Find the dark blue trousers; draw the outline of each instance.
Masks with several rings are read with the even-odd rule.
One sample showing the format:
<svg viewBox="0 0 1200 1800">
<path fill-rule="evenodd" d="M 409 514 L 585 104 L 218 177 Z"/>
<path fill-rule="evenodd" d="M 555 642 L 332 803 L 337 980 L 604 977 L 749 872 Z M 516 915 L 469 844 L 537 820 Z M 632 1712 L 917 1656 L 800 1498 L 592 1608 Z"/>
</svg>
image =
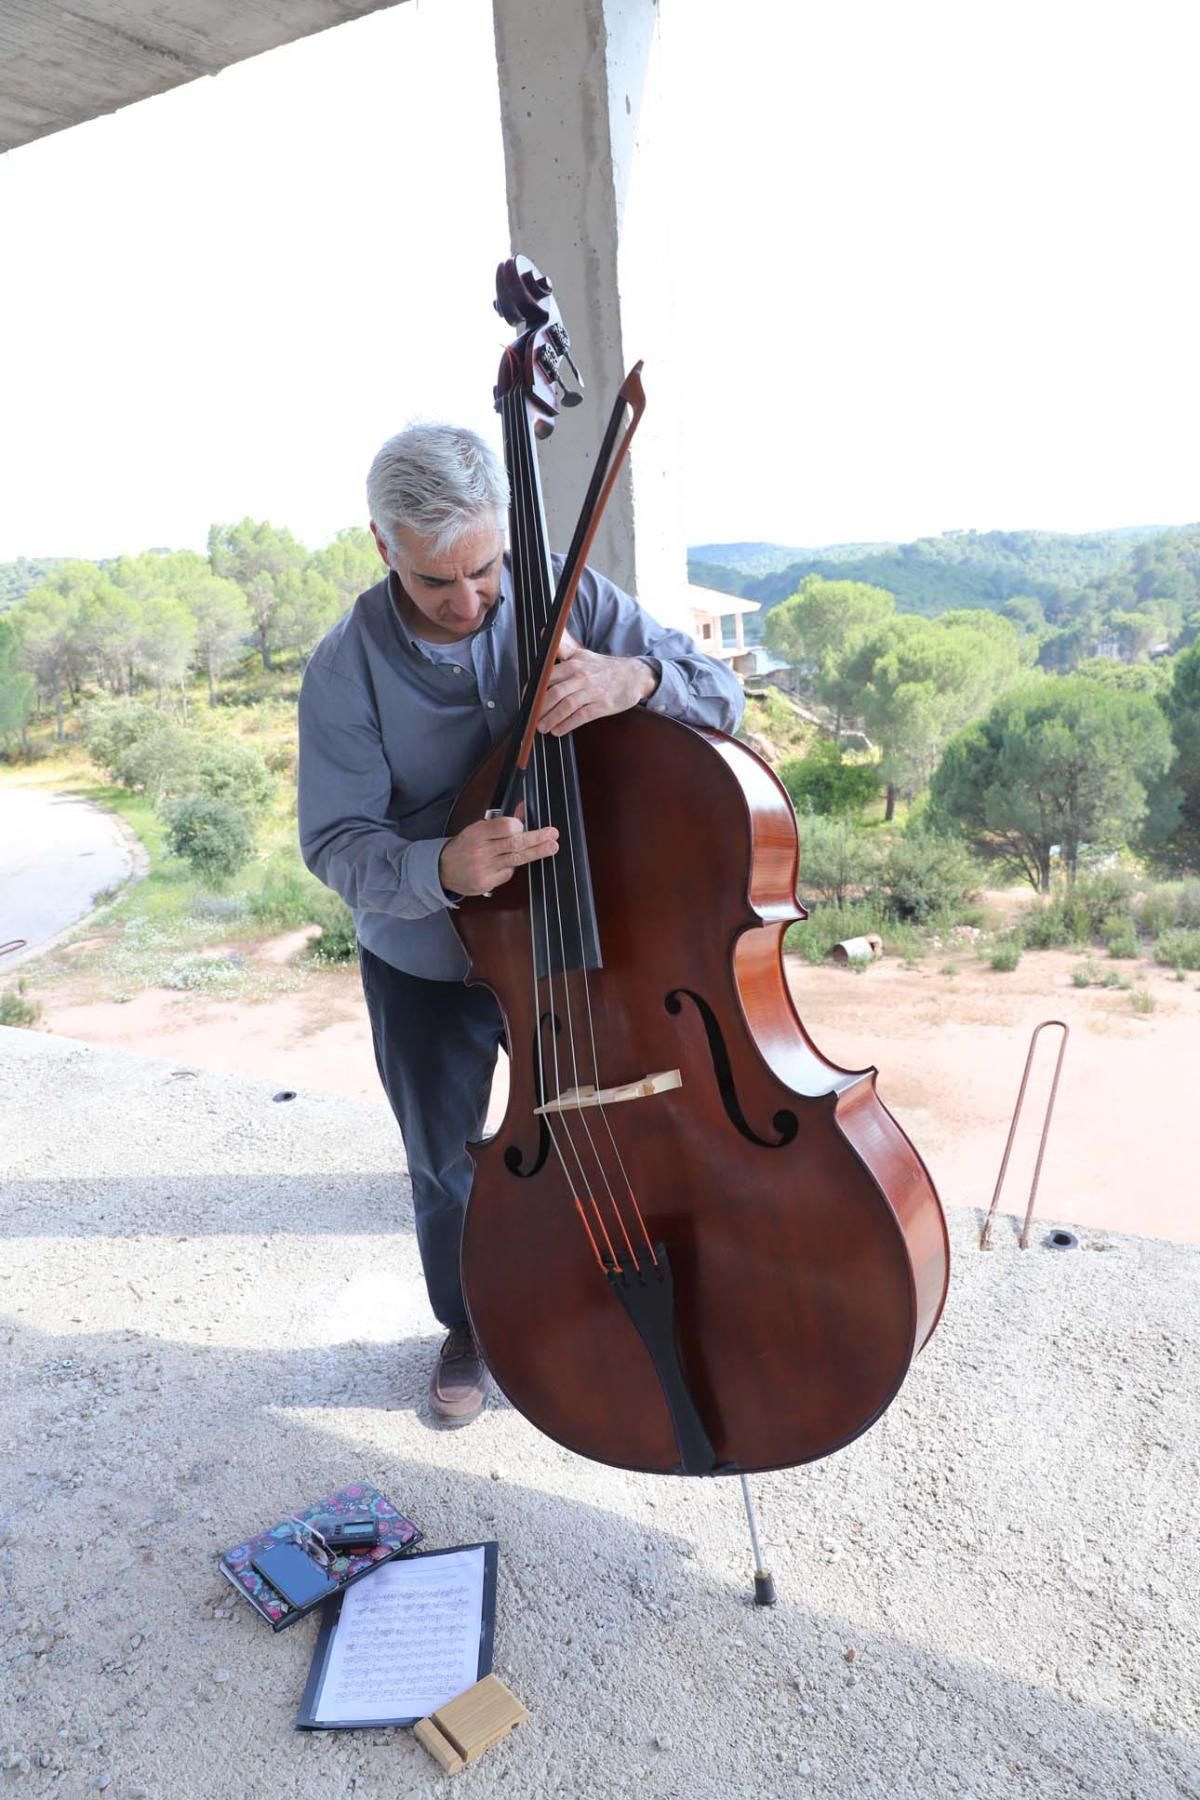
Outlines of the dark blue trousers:
<svg viewBox="0 0 1200 1800">
<path fill-rule="evenodd" d="M 360 967 L 380 1078 L 402 1134 L 411 1179 L 417 1239 L 433 1313 L 448 1330 L 467 1323 L 460 1276 L 461 1234 L 474 1169 L 464 1145 L 482 1135 L 498 1048 L 505 1041 L 500 1011 L 490 991 L 458 982 L 428 980 L 401 972 L 360 946 Z"/>
</svg>

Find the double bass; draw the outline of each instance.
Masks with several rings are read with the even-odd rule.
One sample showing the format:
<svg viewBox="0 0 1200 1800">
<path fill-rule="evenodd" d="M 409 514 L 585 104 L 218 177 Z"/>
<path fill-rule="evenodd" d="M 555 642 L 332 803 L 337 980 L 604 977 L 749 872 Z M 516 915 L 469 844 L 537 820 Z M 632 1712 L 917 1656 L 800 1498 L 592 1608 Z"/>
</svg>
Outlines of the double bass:
<svg viewBox="0 0 1200 1800">
<path fill-rule="evenodd" d="M 639 708 L 586 724 L 563 739 L 536 733 L 537 713 L 594 528 L 644 404 L 638 366 L 618 395 L 576 535 L 560 570 L 549 553 L 535 444 L 556 424 L 571 346 L 548 280 L 523 256 L 499 267 L 496 307 L 518 333 L 503 357 L 496 394 L 511 485 L 510 541 L 522 701 L 513 732 L 459 794 L 447 830 L 523 806 L 528 826 L 558 825 L 560 849 L 488 895 L 464 899 L 453 916 L 475 982 L 491 988 L 503 1013 L 511 1065 L 508 1106 L 496 1134 L 470 1147 L 476 1170 L 462 1238 L 462 1277 L 471 1326 L 498 1387 L 537 1428 L 574 1452 L 626 1470 L 697 1475 L 750 1473 L 807 1463 L 844 1447 L 881 1417 L 938 1321 L 948 1284 L 948 1239 L 940 1202 L 923 1162 L 876 1092 L 876 1070 L 846 1070 L 820 1054 L 800 1018 L 783 971 L 783 934 L 806 913 L 797 901 L 798 845 L 795 810 L 774 771 L 741 741 Z"/>
</svg>

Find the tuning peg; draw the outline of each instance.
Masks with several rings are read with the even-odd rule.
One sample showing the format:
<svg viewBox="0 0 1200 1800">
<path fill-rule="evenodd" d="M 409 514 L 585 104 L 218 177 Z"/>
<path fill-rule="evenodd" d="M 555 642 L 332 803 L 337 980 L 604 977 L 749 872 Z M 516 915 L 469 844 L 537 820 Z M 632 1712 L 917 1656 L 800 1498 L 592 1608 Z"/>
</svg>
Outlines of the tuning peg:
<svg viewBox="0 0 1200 1800">
<path fill-rule="evenodd" d="M 585 388 L 585 383 L 568 347 L 563 353 L 565 359 L 569 365 L 577 381 L 580 392 L 573 403 L 578 403 Z"/>
</svg>

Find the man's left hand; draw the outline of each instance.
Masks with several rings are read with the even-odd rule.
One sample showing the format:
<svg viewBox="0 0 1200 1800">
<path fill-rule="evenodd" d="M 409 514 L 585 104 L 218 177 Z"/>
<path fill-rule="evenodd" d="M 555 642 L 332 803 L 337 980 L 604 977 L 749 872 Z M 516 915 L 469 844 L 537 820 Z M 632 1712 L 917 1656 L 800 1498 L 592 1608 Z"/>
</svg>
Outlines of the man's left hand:
<svg viewBox="0 0 1200 1800">
<path fill-rule="evenodd" d="M 560 737 L 593 720 L 628 710 L 653 694 L 659 682 L 650 664 L 638 658 L 611 656 L 589 651 L 564 631 L 548 686 L 537 730 Z"/>
</svg>

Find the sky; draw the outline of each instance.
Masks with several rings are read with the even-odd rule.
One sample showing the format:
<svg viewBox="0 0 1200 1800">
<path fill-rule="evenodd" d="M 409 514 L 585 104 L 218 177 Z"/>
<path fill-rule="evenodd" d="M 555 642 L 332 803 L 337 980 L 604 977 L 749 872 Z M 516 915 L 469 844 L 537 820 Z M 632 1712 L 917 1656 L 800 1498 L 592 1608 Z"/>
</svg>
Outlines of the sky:
<svg viewBox="0 0 1200 1800">
<path fill-rule="evenodd" d="M 793 545 L 895 540 L 959 529 L 1086 530 L 1200 518 L 1200 250 L 1195 229 L 1194 74 L 1200 49 L 1200 10 L 1186 0 L 907 0 L 663 1 L 663 67 L 677 181 L 673 221 L 679 435 L 688 541 L 771 540 Z M 0 235 L 7 271 L 0 289 L 0 555 L 104 557 L 154 546 L 202 548 L 211 521 L 265 516 L 315 547 L 365 516 L 362 478 L 378 442 L 412 418 L 453 418 L 494 436 L 491 391 L 507 330 L 490 309 L 495 263 L 509 251 L 490 0 L 415 0 L 0 157 Z"/>
</svg>

